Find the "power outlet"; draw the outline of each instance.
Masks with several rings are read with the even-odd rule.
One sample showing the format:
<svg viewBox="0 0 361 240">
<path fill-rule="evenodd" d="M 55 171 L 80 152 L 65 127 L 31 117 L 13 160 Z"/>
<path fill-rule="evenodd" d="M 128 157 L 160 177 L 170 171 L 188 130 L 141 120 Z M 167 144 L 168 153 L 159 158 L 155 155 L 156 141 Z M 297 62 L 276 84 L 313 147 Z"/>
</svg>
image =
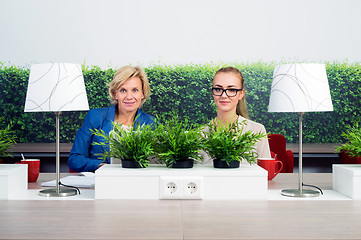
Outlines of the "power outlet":
<svg viewBox="0 0 361 240">
<path fill-rule="evenodd" d="M 177 177 L 160 177 L 159 186 L 160 199 L 181 199 L 183 195 L 183 182 L 181 178 Z"/>
<path fill-rule="evenodd" d="M 168 182 L 166 185 L 166 191 L 168 194 L 173 195 L 177 192 L 178 188 L 177 184 L 173 182 Z"/>
<path fill-rule="evenodd" d="M 183 180 L 183 199 L 202 199 L 203 197 L 203 178 L 201 177 L 189 177 L 184 179 Z"/>
<path fill-rule="evenodd" d="M 160 195 L 160 199 L 202 199 L 203 195 L 203 177 L 173 177 L 169 176 L 165 177 L 161 176 L 160 179 L 159 191 Z"/>
</svg>

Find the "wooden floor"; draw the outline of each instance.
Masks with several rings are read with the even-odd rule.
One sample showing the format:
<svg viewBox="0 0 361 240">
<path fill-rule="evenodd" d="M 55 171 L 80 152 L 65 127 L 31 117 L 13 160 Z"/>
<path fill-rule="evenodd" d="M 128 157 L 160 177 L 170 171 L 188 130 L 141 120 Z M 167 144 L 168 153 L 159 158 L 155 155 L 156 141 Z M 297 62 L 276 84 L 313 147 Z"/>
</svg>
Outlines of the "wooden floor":
<svg viewBox="0 0 361 240">
<path fill-rule="evenodd" d="M 327 201 L 309 200 L 272 201 L 268 200 L 244 201 L 174 200 L 67 200 L 0 200 L 0 239 L 361 239 L 361 201 L 351 200 L 338 201 L 334 200 Z M 324 189 L 330 189 L 332 185 L 332 174 L 304 174 L 304 181 L 316 184 Z M 292 185 L 297 181 L 297 174 L 280 174 L 273 180 L 269 182 L 269 188 L 277 189 Z"/>
</svg>

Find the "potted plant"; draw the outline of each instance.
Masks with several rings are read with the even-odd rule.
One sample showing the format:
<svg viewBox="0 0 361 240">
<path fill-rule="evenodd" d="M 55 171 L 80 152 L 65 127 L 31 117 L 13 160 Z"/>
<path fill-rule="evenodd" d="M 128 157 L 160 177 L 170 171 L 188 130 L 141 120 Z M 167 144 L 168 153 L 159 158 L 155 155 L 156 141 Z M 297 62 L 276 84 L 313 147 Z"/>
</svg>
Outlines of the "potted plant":
<svg viewBox="0 0 361 240">
<path fill-rule="evenodd" d="M 121 124 L 113 123 L 114 128 L 107 136 L 102 130 L 92 130 L 93 134 L 103 137 L 106 141 L 94 144 L 101 145 L 109 145 L 109 151 L 101 154 L 103 159 L 110 158 L 116 158 L 122 160 L 122 168 L 144 168 L 148 167 L 149 162 L 149 158 L 154 155 L 154 150 L 153 127 L 150 125 L 146 125 L 133 127 L 129 130 L 123 129 Z"/>
<path fill-rule="evenodd" d="M 257 158 L 257 154 L 255 149 L 255 145 L 257 141 L 266 136 L 264 133 L 252 133 L 251 131 L 243 132 L 245 122 L 240 123 L 236 122 L 231 124 L 222 125 L 220 122 L 212 121 L 206 125 L 204 133 L 204 149 L 213 160 L 214 168 L 238 168 L 242 160 L 245 160 L 251 164 L 256 163 Z"/>
<path fill-rule="evenodd" d="M 170 168 L 192 168 L 195 161 L 200 161 L 202 158 L 200 152 L 202 148 L 202 139 L 201 135 L 200 126 L 192 126 L 188 119 L 182 120 L 180 118 L 177 114 L 172 114 L 172 116 L 157 123 L 157 126 L 155 130 L 156 139 L 157 143 L 155 147 L 156 156 L 164 163 Z"/>
<path fill-rule="evenodd" d="M 342 135 L 348 141 L 335 149 L 338 151 L 340 151 L 340 156 L 342 164 L 343 163 L 356 163 L 360 164 L 361 162 L 361 126 L 358 120 L 352 125 L 350 125 L 346 126 L 346 131 L 343 132 Z"/>
<path fill-rule="evenodd" d="M 16 135 L 15 135 L 13 130 L 11 129 L 13 125 L 13 122 L 11 122 L 6 125 L 6 124 L 4 121 L 4 117 L 1 117 L 0 120 L 1 126 L 5 125 L 6 127 L 0 129 L 0 158 L 3 157 L 12 157 L 11 153 L 7 152 L 15 143 L 16 145 Z"/>
</svg>

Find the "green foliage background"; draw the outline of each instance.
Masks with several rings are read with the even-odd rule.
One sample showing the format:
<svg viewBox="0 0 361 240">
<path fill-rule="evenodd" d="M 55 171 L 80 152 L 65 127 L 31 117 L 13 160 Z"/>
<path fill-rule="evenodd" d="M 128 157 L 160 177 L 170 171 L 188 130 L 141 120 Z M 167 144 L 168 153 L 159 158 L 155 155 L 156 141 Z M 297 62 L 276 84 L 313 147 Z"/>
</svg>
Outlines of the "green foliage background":
<svg viewBox="0 0 361 240">
<path fill-rule="evenodd" d="M 269 133 L 279 133 L 285 135 L 288 142 L 298 142 L 298 116 L 294 113 L 268 113 L 267 111 L 274 66 L 280 63 L 272 63 L 256 62 L 252 63 L 214 64 L 164 65 L 155 65 L 145 68 L 151 85 L 152 93 L 150 99 L 143 105 L 142 110 L 152 115 L 167 117 L 174 111 L 183 117 L 187 117 L 195 123 L 207 123 L 209 119 L 215 117 L 216 111 L 210 91 L 213 75 L 221 66 L 235 66 L 241 70 L 245 79 L 246 97 L 248 104 L 250 115 L 253 120 L 264 124 Z M 345 126 L 355 121 L 360 114 L 361 104 L 361 63 L 333 62 L 327 62 L 326 66 L 334 108 L 334 112 L 305 113 L 303 120 L 303 143 L 336 143 L 345 142 L 341 134 Z M 4 124 L 13 121 L 16 134 L 20 142 L 55 142 L 55 113 L 24 113 L 24 108 L 29 72 L 29 68 L 16 66 L 2 63 L 0 67 L 0 86 L 1 90 L 0 103 L 0 116 L 5 116 L 6 120 Z M 83 71 L 90 108 L 106 107 L 110 105 L 108 95 L 107 84 L 112 78 L 116 70 L 111 68 L 103 70 L 96 66 L 83 66 Z M 87 112 L 63 112 L 60 118 L 60 126 L 61 142 L 73 142 L 77 130 L 81 125 Z"/>
</svg>

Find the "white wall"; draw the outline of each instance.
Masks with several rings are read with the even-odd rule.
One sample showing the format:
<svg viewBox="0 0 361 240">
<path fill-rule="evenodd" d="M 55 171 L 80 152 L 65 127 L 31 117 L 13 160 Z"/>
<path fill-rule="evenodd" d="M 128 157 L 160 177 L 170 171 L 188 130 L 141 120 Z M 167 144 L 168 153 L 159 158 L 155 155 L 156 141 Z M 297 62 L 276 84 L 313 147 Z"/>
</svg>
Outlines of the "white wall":
<svg viewBox="0 0 361 240">
<path fill-rule="evenodd" d="M 0 61 L 22 66 L 45 62 L 72 62 L 93 65 L 117 67 L 126 64 L 140 64 L 144 66 L 154 63 L 174 64 L 215 62 L 248 61 L 296 60 L 317 61 L 361 61 L 361 33 L 360 29 L 361 19 L 361 1 L 357 0 L 148 0 L 6 0 L 0 0 Z"/>
</svg>

